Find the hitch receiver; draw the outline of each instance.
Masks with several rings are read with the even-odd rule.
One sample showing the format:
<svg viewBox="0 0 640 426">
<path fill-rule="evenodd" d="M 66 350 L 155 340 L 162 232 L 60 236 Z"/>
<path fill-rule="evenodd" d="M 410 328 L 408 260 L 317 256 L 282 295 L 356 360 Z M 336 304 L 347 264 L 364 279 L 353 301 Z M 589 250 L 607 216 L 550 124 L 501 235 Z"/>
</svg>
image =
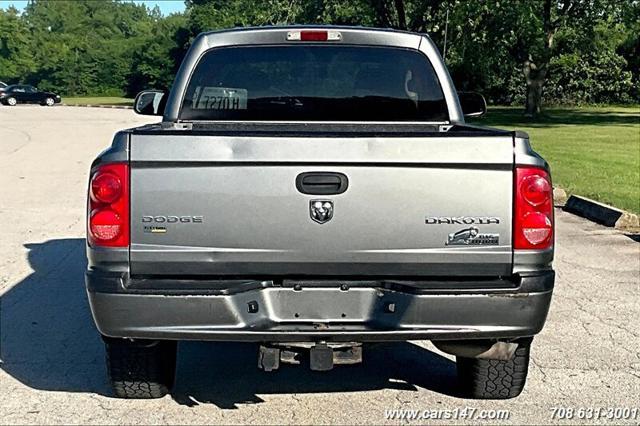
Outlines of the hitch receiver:
<svg viewBox="0 0 640 426">
<path fill-rule="evenodd" d="M 327 371 L 333 369 L 334 364 L 333 353 L 333 349 L 329 347 L 324 343 L 320 343 L 310 348 L 310 369 L 316 371 Z"/>
<path fill-rule="evenodd" d="M 273 371 L 278 369 L 280 364 L 280 349 L 278 348 L 261 345 L 259 349 L 258 367 L 263 370 L 268 372 Z"/>
<path fill-rule="evenodd" d="M 258 367 L 265 371 L 273 371 L 278 369 L 282 363 L 287 364 L 300 364 L 302 355 L 308 353 L 309 357 L 309 366 L 311 370 L 318 371 L 327 371 L 333 369 L 334 365 L 338 365 L 357 364 L 362 362 L 362 345 L 358 343 L 352 343 L 342 344 L 321 342 L 317 343 L 309 342 L 308 343 L 301 342 L 292 344 L 264 343 L 259 347 L 258 362 Z"/>
</svg>

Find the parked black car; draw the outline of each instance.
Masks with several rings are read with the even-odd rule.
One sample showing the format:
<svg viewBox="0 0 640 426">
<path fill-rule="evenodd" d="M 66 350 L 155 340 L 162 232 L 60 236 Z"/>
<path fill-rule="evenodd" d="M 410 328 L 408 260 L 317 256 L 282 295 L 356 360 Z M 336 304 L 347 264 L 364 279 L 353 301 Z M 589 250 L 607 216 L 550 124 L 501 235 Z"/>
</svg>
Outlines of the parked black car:
<svg viewBox="0 0 640 426">
<path fill-rule="evenodd" d="M 0 94 L 0 102 L 4 105 L 14 106 L 18 103 L 37 103 L 44 106 L 52 106 L 56 103 L 61 103 L 61 97 L 55 93 L 40 91 L 34 87 L 29 85 L 12 85 L 6 87 Z"/>
</svg>

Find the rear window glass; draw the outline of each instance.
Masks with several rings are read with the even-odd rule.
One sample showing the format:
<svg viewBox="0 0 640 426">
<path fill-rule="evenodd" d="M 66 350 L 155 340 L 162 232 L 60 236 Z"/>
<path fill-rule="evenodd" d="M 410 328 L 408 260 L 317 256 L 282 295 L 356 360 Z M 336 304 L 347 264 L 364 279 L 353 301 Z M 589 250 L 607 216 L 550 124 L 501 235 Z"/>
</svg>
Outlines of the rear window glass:
<svg viewBox="0 0 640 426">
<path fill-rule="evenodd" d="M 419 51 L 397 48 L 354 46 L 307 45 L 216 48 L 208 51 L 198 63 L 189 83 L 183 102 L 180 118 L 186 120 L 366 121 L 446 121 L 448 115 L 443 93 L 431 64 Z"/>
</svg>

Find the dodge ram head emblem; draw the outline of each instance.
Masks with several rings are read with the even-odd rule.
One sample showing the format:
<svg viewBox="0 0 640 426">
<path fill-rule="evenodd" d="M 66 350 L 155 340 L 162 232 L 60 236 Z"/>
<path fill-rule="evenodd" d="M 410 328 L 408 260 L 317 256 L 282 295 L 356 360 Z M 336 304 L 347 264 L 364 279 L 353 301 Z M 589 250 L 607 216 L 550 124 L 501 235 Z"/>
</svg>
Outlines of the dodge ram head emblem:
<svg viewBox="0 0 640 426">
<path fill-rule="evenodd" d="M 310 200 L 310 215 L 312 220 L 322 225 L 332 219 L 334 210 L 333 202 L 329 200 Z"/>
</svg>

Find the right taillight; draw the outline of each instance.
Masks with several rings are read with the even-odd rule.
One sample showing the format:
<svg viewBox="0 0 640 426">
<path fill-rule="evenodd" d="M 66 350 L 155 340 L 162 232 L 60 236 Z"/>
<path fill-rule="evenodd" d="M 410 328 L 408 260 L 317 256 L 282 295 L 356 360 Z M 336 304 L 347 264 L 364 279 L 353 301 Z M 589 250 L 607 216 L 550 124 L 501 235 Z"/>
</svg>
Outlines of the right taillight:
<svg viewBox="0 0 640 426">
<path fill-rule="evenodd" d="M 552 246 L 554 237 L 553 212 L 553 192 L 550 177 L 545 168 L 525 167 L 516 167 L 515 180 L 515 204 L 513 237 L 514 249 L 546 249 Z"/>
<path fill-rule="evenodd" d="M 125 247 L 129 246 L 129 216 L 128 165 L 121 163 L 113 163 L 99 166 L 92 175 L 89 190 L 88 213 L 88 228 L 87 237 L 90 246 Z"/>
</svg>

